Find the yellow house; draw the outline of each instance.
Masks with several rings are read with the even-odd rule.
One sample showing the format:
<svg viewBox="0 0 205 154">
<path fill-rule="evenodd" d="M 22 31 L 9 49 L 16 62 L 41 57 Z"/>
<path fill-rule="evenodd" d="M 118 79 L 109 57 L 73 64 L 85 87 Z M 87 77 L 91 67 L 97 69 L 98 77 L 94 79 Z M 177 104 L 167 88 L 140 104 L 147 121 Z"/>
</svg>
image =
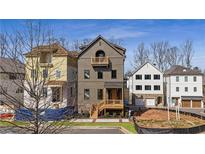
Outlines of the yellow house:
<svg viewBox="0 0 205 154">
<path fill-rule="evenodd" d="M 47 106 L 51 108 L 61 108 L 69 106 L 76 106 L 76 91 L 77 85 L 76 87 L 77 81 L 77 52 L 68 51 L 57 43 L 54 44 L 39 46 L 32 49 L 32 51 L 25 54 L 26 59 L 25 80 L 25 84 L 28 88 L 28 90 L 24 91 L 24 101 L 27 106 L 32 107 L 35 103 L 36 100 L 32 98 L 28 91 L 36 90 L 36 87 L 39 92 L 40 100 L 40 104 Z"/>
</svg>

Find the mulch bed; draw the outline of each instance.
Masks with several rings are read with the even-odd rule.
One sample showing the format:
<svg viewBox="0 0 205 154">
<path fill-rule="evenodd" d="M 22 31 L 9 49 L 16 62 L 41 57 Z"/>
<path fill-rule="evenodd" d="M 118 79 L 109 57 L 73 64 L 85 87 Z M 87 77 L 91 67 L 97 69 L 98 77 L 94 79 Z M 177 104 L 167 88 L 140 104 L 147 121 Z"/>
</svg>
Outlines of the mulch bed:
<svg viewBox="0 0 205 154">
<path fill-rule="evenodd" d="M 187 128 L 196 126 L 203 125 L 205 124 L 205 120 L 203 120 L 197 117 L 194 117 L 190 115 L 180 114 L 180 120 L 176 120 L 176 113 L 171 111 L 170 112 L 170 121 L 168 121 L 168 116 L 167 111 L 164 110 L 150 109 L 144 112 L 138 113 L 135 117 L 137 121 L 137 123 L 141 126 L 149 128 Z"/>
</svg>

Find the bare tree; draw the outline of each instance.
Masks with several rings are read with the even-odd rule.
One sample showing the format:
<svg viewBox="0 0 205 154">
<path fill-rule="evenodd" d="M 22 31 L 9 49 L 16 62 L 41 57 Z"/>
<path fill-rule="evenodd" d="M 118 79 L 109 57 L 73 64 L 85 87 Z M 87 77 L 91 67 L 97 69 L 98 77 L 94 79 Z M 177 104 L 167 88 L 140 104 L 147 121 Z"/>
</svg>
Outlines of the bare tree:
<svg viewBox="0 0 205 154">
<path fill-rule="evenodd" d="M 134 52 L 134 64 L 133 64 L 135 68 L 137 68 L 142 65 L 149 61 L 150 60 L 149 51 L 150 50 L 146 49 L 144 43 L 140 43 L 137 48 Z"/>
<path fill-rule="evenodd" d="M 192 65 L 191 66 L 192 62 L 192 59 L 194 54 L 193 43 L 191 40 L 187 40 L 182 44 L 181 48 L 183 55 L 182 64 L 186 67 L 190 68 Z"/>
<path fill-rule="evenodd" d="M 113 37 L 112 36 L 109 40 L 109 42 L 114 43 L 112 44 L 119 45 L 120 46 L 124 44 L 124 41 L 121 39 L 117 39 Z"/>
<path fill-rule="evenodd" d="M 44 28 L 40 22 L 27 22 L 25 27 L 26 29 L 22 31 L 17 31 L 15 35 L 7 35 L 8 38 L 6 43 L 5 41 L 3 45 L 5 47 L 6 55 L 4 55 L 14 63 L 8 63 L 13 70 L 13 74 L 22 74 L 22 67 L 19 67 L 19 63 L 24 66 L 25 76 L 20 77 L 16 80 L 12 80 L 12 83 L 22 90 L 23 90 L 27 97 L 24 97 L 24 101 L 20 101 L 14 97 L 11 93 L 7 92 L 4 88 L 4 86 L 0 85 L 0 90 L 3 95 L 7 100 L 7 101 L 2 102 L 12 110 L 23 108 L 32 113 L 32 116 L 25 115 L 25 113 L 21 113 L 26 119 L 26 125 L 20 125 L 14 121 L 2 120 L 0 121 L 5 122 L 12 124 L 12 125 L 28 132 L 37 134 L 42 133 L 55 133 L 63 128 L 63 122 L 54 120 L 53 122 L 49 122 L 45 121 L 45 117 L 42 116 L 46 110 L 52 107 L 51 98 L 48 93 L 47 99 L 45 99 L 44 88 L 48 88 L 48 83 L 54 75 L 54 70 L 61 67 L 62 63 L 60 62 L 51 69 L 47 68 L 45 69 L 49 69 L 45 78 L 45 74 L 40 67 L 41 60 L 40 59 L 40 51 L 43 45 L 47 45 L 48 49 L 52 50 L 53 46 L 54 37 L 51 32 L 47 31 L 45 26 Z M 30 54 L 25 60 L 24 53 L 30 51 L 35 51 L 35 55 Z M 4 66 L 0 68 L 4 71 Z M 11 86 L 10 84 L 6 86 Z"/>
<path fill-rule="evenodd" d="M 6 41 L 6 35 L 2 33 L 0 33 L 0 57 L 4 57 L 5 55 Z"/>
<path fill-rule="evenodd" d="M 153 54 L 153 60 L 155 64 L 156 62 L 157 67 L 162 71 L 164 71 L 168 68 L 168 64 L 167 55 L 169 48 L 169 43 L 166 41 L 162 41 L 160 42 L 155 42 L 151 44 L 151 50 Z"/>
<path fill-rule="evenodd" d="M 169 65 L 170 68 L 171 66 L 180 64 L 182 60 L 182 54 L 181 54 L 179 49 L 175 46 L 174 47 L 170 47 L 168 50 L 167 55 L 167 61 Z"/>
<path fill-rule="evenodd" d="M 71 50 L 79 51 L 81 47 L 85 47 L 87 45 L 91 42 L 91 39 L 85 38 L 87 39 L 79 40 L 75 40 L 73 41 L 71 46 Z"/>
</svg>

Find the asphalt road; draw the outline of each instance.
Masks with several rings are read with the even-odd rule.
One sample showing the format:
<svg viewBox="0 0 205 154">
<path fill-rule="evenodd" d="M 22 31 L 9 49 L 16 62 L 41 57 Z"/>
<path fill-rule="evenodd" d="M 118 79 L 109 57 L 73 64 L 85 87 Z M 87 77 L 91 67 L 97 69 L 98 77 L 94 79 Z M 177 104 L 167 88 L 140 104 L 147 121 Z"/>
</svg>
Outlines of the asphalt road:
<svg viewBox="0 0 205 154">
<path fill-rule="evenodd" d="M 124 134 L 120 129 L 116 128 L 94 128 L 90 129 L 86 128 L 85 129 L 83 128 L 79 128 L 81 129 L 77 128 L 73 129 L 74 128 L 65 128 L 59 132 L 57 133 L 62 134 Z M 18 128 L 12 127 L 0 127 L 0 134 L 30 134 L 32 133 Z"/>
<path fill-rule="evenodd" d="M 99 129 L 67 129 L 60 133 L 63 134 L 124 134 L 121 130 L 116 128 L 115 130 L 115 128 L 109 129 L 101 129 L 97 128 Z"/>
</svg>

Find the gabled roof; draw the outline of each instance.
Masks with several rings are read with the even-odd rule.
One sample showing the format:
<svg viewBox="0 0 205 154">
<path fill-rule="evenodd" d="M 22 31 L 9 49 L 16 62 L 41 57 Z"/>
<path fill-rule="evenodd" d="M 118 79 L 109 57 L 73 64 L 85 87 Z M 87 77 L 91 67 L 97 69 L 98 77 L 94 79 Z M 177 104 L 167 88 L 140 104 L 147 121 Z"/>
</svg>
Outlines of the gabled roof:
<svg viewBox="0 0 205 154">
<path fill-rule="evenodd" d="M 149 62 L 148 62 L 144 63 L 144 64 L 140 66 L 135 70 L 131 73 L 130 74 L 129 76 L 131 76 L 135 74 L 137 72 L 143 67 L 147 64 L 149 64 L 155 68 L 157 70 L 162 73 L 164 72 L 162 72 L 155 66 Z"/>
<path fill-rule="evenodd" d="M 199 70 L 195 69 L 188 68 L 180 65 L 175 65 L 173 66 L 169 69 L 166 71 L 165 72 L 165 76 L 174 75 L 203 75 Z"/>
<path fill-rule="evenodd" d="M 120 46 L 116 44 L 110 43 L 110 44 L 119 49 L 126 51 L 126 49 L 121 46 Z M 88 45 L 89 44 L 85 45 L 81 45 L 79 48 L 82 50 L 85 49 Z"/>
<path fill-rule="evenodd" d="M 36 56 L 43 52 L 50 52 L 54 54 L 54 56 L 68 56 L 76 58 L 78 55 L 79 54 L 75 51 L 69 51 L 67 50 L 63 47 L 57 43 L 53 43 L 55 44 L 47 45 L 43 45 L 36 47 L 33 48 L 32 51 L 28 52 L 29 53 L 23 54 L 27 57 L 32 56 Z"/>
<path fill-rule="evenodd" d="M 82 46 L 79 48 L 83 50 L 79 53 L 78 57 L 79 57 L 96 42 L 100 39 L 102 39 L 104 41 L 117 52 L 121 55 L 124 56 L 126 49 L 122 47 L 115 45 L 114 45 L 108 41 L 100 35 L 97 37 L 87 45 Z M 123 51 L 123 55 L 119 50 L 119 49 Z"/>
<path fill-rule="evenodd" d="M 19 61 L 13 59 L 0 57 L 0 73 L 19 73 L 24 74 L 25 72 L 25 68 L 24 64 Z"/>
</svg>

